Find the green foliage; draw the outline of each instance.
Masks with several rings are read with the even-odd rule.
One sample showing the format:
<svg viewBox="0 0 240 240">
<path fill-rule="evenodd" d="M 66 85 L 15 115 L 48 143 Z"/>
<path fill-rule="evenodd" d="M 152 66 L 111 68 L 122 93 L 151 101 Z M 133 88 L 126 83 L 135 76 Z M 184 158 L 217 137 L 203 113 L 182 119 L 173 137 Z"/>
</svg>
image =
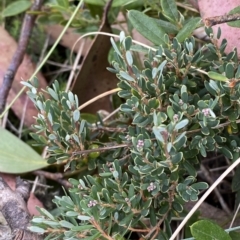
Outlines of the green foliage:
<svg viewBox="0 0 240 240">
<path fill-rule="evenodd" d="M 165 45 L 166 44 L 164 38 L 164 31 L 160 28 L 155 19 L 151 18 L 144 14 L 140 12 L 135 10 L 132 10 L 128 12 L 128 17 L 135 29 L 145 37 L 151 41 L 155 44 L 161 44 Z"/>
<path fill-rule="evenodd" d="M 98 176 L 87 176 L 79 180 L 70 180 L 74 187 L 71 191 L 70 197 L 56 198 L 55 203 L 61 207 L 64 218 L 70 225 L 50 222 L 45 219 L 41 220 L 42 230 L 53 225 L 60 230 L 62 227 L 72 230 L 62 233 L 62 237 L 78 236 L 78 231 L 74 229 L 90 227 L 80 233 L 86 236 L 94 236 L 103 232 L 112 236 L 116 233 L 127 233 L 131 229 L 145 226 L 144 219 L 150 217 L 151 227 L 156 227 L 158 222 L 164 220 L 167 225 L 173 215 L 177 216 L 183 211 L 183 202 L 196 201 L 200 190 L 208 188 L 206 183 L 196 183 L 196 166 L 201 155 L 205 157 L 208 151 L 221 151 L 226 157 L 235 159 L 239 157 L 238 144 L 233 145 L 240 140 L 225 130 L 224 125 L 230 125 L 235 123 L 239 113 L 239 103 L 235 100 L 240 93 L 239 85 L 230 88 L 231 80 L 219 81 L 218 77 L 226 75 L 230 64 L 237 74 L 238 66 L 234 59 L 235 51 L 230 63 L 226 57 L 217 58 L 217 49 L 212 43 L 204 46 L 215 51 L 211 54 L 215 61 L 209 61 L 201 49 L 195 51 L 195 42 L 193 37 L 186 39 L 182 45 L 178 42 L 176 38 L 168 42 L 166 47 L 161 46 L 154 51 L 150 50 L 143 69 L 139 69 L 133 64 L 134 59 L 130 50 L 132 42 L 129 37 L 121 37 L 120 49 L 113 43 L 115 51 L 115 58 L 111 71 L 115 72 L 120 81 L 118 85 L 120 87 L 119 96 L 126 99 L 126 103 L 122 104 L 120 108 L 123 115 L 127 118 L 132 120 L 132 126 L 122 125 L 117 127 L 122 131 L 111 136 L 115 143 L 126 143 L 125 150 L 110 150 L 101 157 L 97 153 L 93 161 L 89 160 L 89 168 L 93 169 L 98 166 Z M 43 93 L 36 93 L 36 83 L 25 83 L 30 89 L 29 96 L 35 104 L 39 111 L 37 123 L 34 127 L 38 132 L 31 135 L 40 144 L 49 146 L 48 150 L 50 155 L 49 163 L 66 161 L 65 169 L 75 169 L 76 165 L 86 156 L 86 152 L 92 149 L 91 143 L 99 140 L 95 133 L 96 127 L 81 119 L 81 115 L 78 109 L 78 99 L 70 92 L 66 93 L 59 90 L 57 80 L 46 92 L 51 99 L 46 100 Z M 206 75 L 202 74 L 201 66 L 205 67 Z M 40 219 L 36 219 L 32 222 L 37 223 Z M 77 218 L 83 221 L 78 223 Z M 228 121 L 230 114 L 232 120 Z M 44 136 L 37 134 L 43 132 Z"/>
<path fill-rule="evenodd" d="M 62 0 L 52 1 L 48 0 L 47 2 L 46 0 L 44 11 L 42 11 L 40 17 L 38 18 L 38 22 L 44 25 L 51 24 L 58 24 L 65 25 L 68 21 L 75 10 L 76 6 L 72 3 L 67 0 Z M 100 23 L 99 17 L 97 16 L 92 16 L 89 9 L 85 8 L 80 10 L 72 22 L 70 27 L 77 29 L 79 32 L 96 31 L 98 30 L 98 27 Z"/>
<path fill-rule="evenodd" d="M 46 92 L 52 98 L 46 100 L 43 93 L 37 93 L 37 83 L 35 78 L 35 82 L 31 84 L 23 81 L 24 86 L 30 87 L 31 91 L 28 95 L 35 104 L 39 111 L 37 122 L 38 125 L 33 126 L 37 129 L 37 132 L 30 135 L 37 141 L 39 146 L 44 146 L 49 143 L 49 148 L 48 150 L 51 156 L 48 160 L 49 163 L 54 163 L 56 162 L 61 163 L 66 160 L 69 162 L 65 165 L 65 169 L 69 168 L 74 169 L 79 158 L 80 154 L 74 154 L 76 151 L 85 149 L 89 135 L 87 136 L 88 127 L 86 121 L 80 119 L 80 112 L 78 109 L 78 98 L 70 92 L 68 93 L 60 91 L 59 85 L 57 81 L 53 84 L 53 88 L 47 88 Z M 45 136 L 38 134 L 43 132 Z"/>
<path fill-rule="evenodd" d="M 150 25 L 155 33 L 149 39 L 159 46 L 149 49 L 143 67 L 137 67 L 133 52 L 134 46 L 132 39 L 121 33 L 119 46 L 111 39 L 114 50 L 114 60 L 110 69 L 118 78 L 119 96 L 126 101 L 121 105 L 119 114 L 111 128 L 106 127 L 102 119 L 95 125 L 83 119 L 78 108 L 78 98 L 73 93 L 60 91 L 57 81 L 44 92 L 37 92 L 37 80 L 23 84 L 29 88 L 28 94 L 39 112 L 34 127 L 36 132 L 31 135 L 39 145 L 48 146 L 49 163 L 65 163 L 65 170 L 80 168 L 87 164 L 89 170 L 95 169 L 95 176 L 85 174 L 82 178 L 69 180 L 73 187 L 69 191 L 69 196 L 55 197 L 54 201 L 61 212 L 61 217 L 57 218 L 44 209 L 39 209 L 42 216 L 33 219 L 32 232 L 47 233 L 47 239 L 122 239 L 137 231 L 146 239 L 169 239 L 172 233 L 170 223 L 174 216 L 178 217 L 183 214 L 184 202 L 197 201 L 200 191 L 207 188 L 207 184 L 196 180 L 197 171 L 201 158 L 206 157 L 208 152 L 221 153 L 229 159 L 236 160 L 239 156 L 240 139 L 236 134 L 238 130 L 237 120 L 240 113 L 240 92 L 239 77 L 240 69 L 238 62 L 236 49 L 225 57 L 223 53 L 226 46 L 225 39 L 219 48 L 215 44 L 211 29 L 205 29 L 212 41 L 197 49 L 194 37 L 184 38 L 191 35 L 194 27 L 187 28 L 188 22 L 178 15 L 173 5 L 174 1 L 170 1 L 163 8 L 169 22 L 178 29 L 177 37 L 170 39 L 164 30 L 158 28 L 153 19 L 135 11 L 129 11 L 129 17 L 134 27 L 139 28 L 143 36 L 147 36 Z M 163 35 L 158 35 L 157 30 L 163 31 Z M 194 226 L 191 233 L 196 234 Z M 184 30 L 180 38 L 178 34 Z M 143 20 L 144 25 L 138 24 Z"/>
<path fill-rule="evenodd" d="M 165 47 L 168 41 L 168 36 L 165 35 L 166 33 L 171 34 L 177 34 L 176 37 L 179 42 L 183 42 L 185 39 L 191 35 L 194 29 L 196 29 L 200 25 L 201 19 L 200 17 L 195 17 L 191 18 L 186 21 L 179 11 L 178 12 L 175 0 L 171 0 L 167 1 L 163 0 L 161 1 L 162 13 L 164 17 L 168 19 L 168 21 L 159 19 L 151 18 L 145 14 L 141 12 L 134 10 L 130 10 L 128 13 L 128 17 L 134 28 L 141 34 L 146 38 L 152 42 L 157 45 L 161 44 Z"/>
</svg>

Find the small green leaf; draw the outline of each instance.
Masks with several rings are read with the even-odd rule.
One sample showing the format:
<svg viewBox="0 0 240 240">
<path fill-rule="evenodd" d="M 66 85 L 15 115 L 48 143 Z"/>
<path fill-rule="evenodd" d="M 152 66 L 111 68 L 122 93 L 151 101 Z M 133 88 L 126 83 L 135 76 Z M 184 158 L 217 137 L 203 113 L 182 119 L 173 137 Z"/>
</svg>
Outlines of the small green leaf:
<svg viewBox="0 0 240 240">
<path fill-rule="evenodd" d="M 209 83 L 210 87 L 216 91 L 217 92 L 221 91 L 220 90 L 218 86 L 215 81 L 214 81 L 210 79 Z M 215 94 L 214 93 L 214 95 L 215 95 Z"/>
<path fill-rule="evenodd" d="M 197 28 L 201 21 L 201 18 L 199 17 L 195 17 L 197 18 L 190 19 L 183 27 L 179 32 L 176 37 L 177 38 L 179 42 L 183 42 L 186 38 L 190 36 L 195 29 Z"/>
<path fill-rule="evenodd" d="M 217 35 L 217 39 L 220 39 L 221 35 L 221 29 L 222 28 L 218 27 Z"/>
<path fill-rule="evenodd" d="M 183 211 L 183 207 L 180 203 L 176 202 L 173 202 L 173 205 L 172 205 L 174 209 L 175 210 L 180 213 L 181 212 Z"/>
<path fill-rule="evenodd" d="M 75 100 L 74 95 L 70 90 L 68 93 L 68 98 L 71 103 L 75 103 Z M 70 107 L 70 109 L 71 109 L 71 108 Z"/>
<path fill-rule="evenodd" d="M 235 75 L 235 78 L 240 78 L 240 64 L 237 69 L 237 71 Z"/>
<path fill-rule="evenodd" d="M 150 222 L 152 226 L 155 226 L 157 224 L 157 220 L 155 212 L 155 210 L 152 205 L 150 208 Z"/>
<path fill-rule="evenodd" d="M 90 216 L 78 215 L 78 219 L 84 221 L 90 220 L 92 218 L 88 217 Z"/>
<path fill-rule="evenodd" d="M 111 177 L 113 175 L 112 172 L 102 172 L 104 173 L 99 173 L 99 176 L 104 177 L 102 178 L 107 177 Z"/>
<path fill-rule="evenodd" d="M 190 186 L 196 190 L 200 190 L 207 189 L 208 188 L 208 184 L 204 182 L 197 182 L 199 183 L 195 183 Z"/>
<path fill-rule="evenodd" d="M 206 150 L 204 146 L 201 144 L 200 145 L 200 149 L 199 149 L 202 156 L 205 157 L 207 156 Z"/>
<path fill-rule="evenodd" d="M 177 164 L 182 160 L 183 154 L 182 152 L 178 152 L 178 153 L 172 156 L 171 155 L 171 160 L 173 164 Z"/>
<path fill-rule="evenodd" d="M 21 81 L 20 83 L 25 86 L 31 89 L 33 88 L 33 85 L 30 83 L 26 81 Z"/>
<path fill-rule="evenodd" d="M 70 229 L 75 226 L 71 223 L 67 221 L 63 220 L 58 222 L 61 223 L 59 224 L 63 227 Z"/>
<path fill-rule="evenodd" d="M 111 36 L 110 40 L 113 47 L 116 53 L 120 56 L 121 56 L 121 54 L 113 38 Z"/>
<path fill-rule="evenodd" d="M 78 213 L 74 211 L 67 211 L 66 214 L 66 216 L 70 217 L 74 217 L 78 216 Z"/>
<path fill-rule="evenodd" d="M 214 80 L 221 81 L 225 81 L 225 82 L 229 79 L 225 76 L 224 76 L 221 74 L 215 72 L 209 71 L 211 72 L 208 72 L 209 79 L 210 78 Z"/>
<path fill-rule="evenodd" d="M 177 6 L 175 0 L 161 0 L 161 5 L 163 12 L 163 14 L 169 21 L 174 23 L 178 23 L 178 11 Z"/>
<path fill-rule="evenodd" d="M 31 4 L 31 1 L 29 0 L 21 0 L 19 1 L 15 1 L 9 4 L 2 12 L 2 16 L 4 17 L 8 17 L 17 15 L 25 11 L 30 8 Z"/>
<path fill-rule="evenodd" d="M 201 131 L 204 135 L 209 135 L 210 133 L 210 131 L 208 127 L 203 127 L 202 126 Z"/>
<path fill-rule="evenodd" d="M 185 132 L 183 133 L 179 136 L 177 138 L 174 142 L 174 147 L 178 150 L 182 148 L 185 144 L 187 140 L 187 137 L 183 135 L 185 135 Z"/>
<path fill-rule="evenodd" d="M 190 196 L 190 200 L 193 201 L 197 201 L 198 199 L 198 197 L 197 193 L 192 191 Z"/>
<path fill-rule="evenodd" d="M 128 36 L 128 38 L 127 36 L 124 40 L 124 46 L 126 51 L 129 51 L 132 45 L 132 38 Z"/>
<path fill-rule="evenodd" d="M 162 202 L 160 209 L 159 210 L 159 214 L 162 215 L 166 214 L 168 212 L 169 208 L 169 203 L 168 202 L 164 202 L 163 204 Z"/>
<path fill-rule="evenodd" d="M 125 79 L 126 80 L 130 81 L 134 81 L 136 80 L 125 72 L 124 71 L 120 71 L 119 73 L 121 77 Z"/>
<path fill-rule="evenodd" d="M 51 88 L 47 88 L 48 93 L 52 96 L 51 97 L 57 101 L 59 101 L 59 99 L 57 93 Z"/>
<path fill-rule="evenodd" d="M 128 226 L 129 224 L 133 219 L 133 213 L 129 213 L 126 217 L 122 219 L 119 223 L 120 226 Z"/>
<path fill-rule="evenodd" d="M 167 109 L 167 113 L 168 117 L 172 120 L 171 121 L 173 120 L 174 112 L 172 106 L 168 106 Z"/>
<path fill-rule="evenodd" d="M 230 79 L 234 77 L 234 70 L 235 72 L 234 67 L 232 63 L 227 63 L 225 70 L 226 76 L 229 80 Z"/>
<path fill-rule="evenodd" d="M 31 222 L 36 223 L 41 223 L 46 220 L 42 217 L 38 218 L 39 217 L 34 217 L 31 221 Z"/>
<path fill-rule="evenodd" d="M 36 104 L 39 109 L 39 110 L 43 111 L 44 110 L 42 102 L 39 100 L 37 100 Z"/>
<path fill-rule="evenodd" d="M 74 122 L 77 122 L 80 118 L 80 112 L 77 108 L 73 113 L 73 118 Z"/>
<path fill-rule="evenodd" d="M 162 45 L 166 46 L 166 42 L 164 40 L 165 31 L 159 27 L 154 19 L 149 17 L 143 13 L 136 10 L 130 10 L 128 13 L 128 17 L 131 22 L 133 26 L 139 33 L 152 42 L 157 45 Z"/>
<path fill-rule="evenodd" d="M 96 168 L 96 162 L 95 158 L 90 158 L 88 162 L 88 170 L 92 170 Z"/>
<path fill-rule="evenodd" d="M 44 208 L 36 207 L 39 212 L 40 213 L 53 221 L 55 221 L 55 220 L 54 216 L 45 209 Z"/>
<path fill-rule="evenodd" d="M 38 233 L 41 234 L 45 233 L 45 230 L 42 228 L 35 226 L 31 226 L 27 228 L 32 232 Z"/>
<path fill-rule="evenodd" d="M 234 158 L 233 157 L 233 156 L 230 150 L 226 147 L 219 147 L 220 152 L 224 154 L 225 156 L 226 157 L 230 159 Z"/>
<path fill-rule="evenodd" d="M 157 139 L 158 140 L 163 143 L 164 143 L 164 139 L 161 133 L 162 132 L 166 130 L 163 128 L 154 126 L 153 129 L 153 133 L 154 131 L 155 136 Z"/>
<path fill-rule="evenodd" d="M 133 62 L 133 58 L 131 52 L 130 51 L 126 51 L 126 59 L 129 66 L 132 66 Z"/>
<path fill-rule="evenodd" d="M 49 165 L 46 160 L 45 160 L 30 147 L 14 135 L 6 130 L 0 127 L 0 172 L 11 173 L 21 173 L 30 172 L 39 169 L 43 168 Z"/>
<path fill-rule="evenodd" d="M 231 240 L 231 238 L 228 233 L 227 233 L 220 227 L 216 224 L 210 221 L 206 220 L 200 220 L 192 225 L 190 228 L 192 235 L 196 240 L 210 240 L 214 239 L 221 240 Z"/>
<path fill-rule="evenodd" d="M 189 120 L 187 119 L 185 119 L 176 124 L 174 129 L 177 130 L 178 130 L 185 127 L 189 122 Z"/>
</svg>

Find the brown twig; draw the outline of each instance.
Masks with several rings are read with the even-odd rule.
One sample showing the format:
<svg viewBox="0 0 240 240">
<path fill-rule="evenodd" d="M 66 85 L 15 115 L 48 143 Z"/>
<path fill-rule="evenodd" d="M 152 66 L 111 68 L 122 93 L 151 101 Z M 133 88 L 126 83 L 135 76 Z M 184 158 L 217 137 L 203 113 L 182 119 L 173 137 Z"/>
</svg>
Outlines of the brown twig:
<svg viewBox="0 0 240 240">
<path fill-rule="evenodd" d="M 113 132 L 125 132 L 129 129 L 127 127 L 125 128 L 119 128 L 107 127 L 101 126 L 97 126 L 95 127 L 91 127 L 92 132 L 93 131 L 98 131 L 96 130 L 100 131 Z"/>
<path fill-rule="evenodd" d="M 33 173 L 38 176 L 44 176 L 45 178 L 53 180 L 57 182 L 62 185 L 67 189 L 73 186 L 68 182 L 68 181 L 64 179 L 64 175 L 60 173 L 52 173 L 40 170 L 36 170 L 38 171 L 34 171 Z"/>
<path fill-rule="evenodd" d="M 151 230 L 149 228 L 145 229 L 137 229 L 130 227 L 128 227 L 128 231 L 129 230 L 133 232 L 137 232 L 139 233 L 142 232 L 140 233 L 148 232 Z"/>
<path fill-rule="evenodd" d="M 169 212 L 169 209 L 168 212 L 165 214 L 164 215 L 154 227 L 152 227 L 151 231 L 149 231 L 147 235 L 144 236 L 144 239 L 149 239 L 151 237 L 151 239 L 154 239 L 157 235 L 159 233 L 161 224 L 165 221 L 164 220 Z M 152 237 L 150 236 L 154 233 L 154 237 Z"/>
<path fill-rule="evenodd" d="M 22 62 L 28 43 L 34 24 L 37 15 L 33 14 L 26 13 L 23 23 L 19 40 L 17 49 L 13 56 L 10 64 L 3 78 L 2 87 L 1 85 L 0 92 L 0 112 L 1 114 L 4 110 L 6 103 L 7 98 L 13 82 L 16 73 L 18 69 L 18 68 Z M 35 0 L 31 8 L 32 12 L 40 10 L 43 3 L 43 0 Z"/>
<path fill-rule="evenodd" d="M 238 13 L 234 14 L 233 14 L 218 16 L 212 17 L 204 19 L 205 26 L 207 27 L 211 27 L 215 25 L 224 23 L 233 21 L 240 20 L 240 14 Z"/>
<path fill-rule="evenodd" d="M 127 147 L 133 145 L 131 144 L 120 144 L 118 145 L 110 146 L 99 148 L 94 149 L 90 149 L 86 150 L 78 151 L 73 152 L 74 155 L 83 154 L 95 152 L 103 152 L 111 149 L 122 148 Z"/>
<path fill-rule="evenodd" d="M 97 222 L 98 221 L 93 220 L 89 220 L 89 222 L 103 235 L 101 236 L 108 240 L 115 240 L 105 232 Z"/>
</svg>

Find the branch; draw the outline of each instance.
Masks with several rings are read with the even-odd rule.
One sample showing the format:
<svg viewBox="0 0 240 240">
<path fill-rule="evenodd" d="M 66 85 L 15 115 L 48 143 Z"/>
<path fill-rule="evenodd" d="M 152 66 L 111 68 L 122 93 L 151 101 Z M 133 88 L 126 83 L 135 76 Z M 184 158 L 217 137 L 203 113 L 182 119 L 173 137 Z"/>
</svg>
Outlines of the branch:
<svg viewBox="0 0 240 240">
<path fill-rule="evenodd" d="M 238 13 L 234 14 L 231 14 L 227 15 L 217 16 L 208 18 L 207 17 L 204 21 L 206 27 L 211 27 L 215 25 L 224 23 L 233 21 L 240 20 L 240 14 Z"/>
<path fill-rule="evenodd" d="M 52 173 L 40 170 L 35 170 L 37 171 L 33 171 L 33 175 L 34 174 L 38 176 L 44 176 L 45 178 L 53 180 L 57 182 L 63 186 L 67 189 L 73 186 L 68 182 L 68 181 L 64 179 L 64 175 L 60 173 Z"/>
<path fill-rule="evenodd" d="M 79 151 L 77 151 L 73 152 L 73 155 L 84 154 L 95 152 L 102 152 L 112 149 L 122 148 L 131 146 L 133 144 L 120 144 L 116 145 L 110 146 L 100 148 L 92 149 L 85 150 Z"/>
<path fill-rule="evenodd" d="M 2 85 L 0 89 L 0 112 L 1 114 L 4 110 L 9 92 L 11 88 L 15 75 L 24 57 L 26 49 L 28 45 L 28 43 L 34 24 L 37 15 L 33 14 L 26 13 L 23 23 L 19 40 L 17 49 L 15 53 L 12 58 L 11 62 L 3 78 L 3 80 Z M 35 12 L 33 11 L 38 11 L 40 10 L 43 3 L 43 0 L 35 0 L 30 11 Z"/>
</svg>

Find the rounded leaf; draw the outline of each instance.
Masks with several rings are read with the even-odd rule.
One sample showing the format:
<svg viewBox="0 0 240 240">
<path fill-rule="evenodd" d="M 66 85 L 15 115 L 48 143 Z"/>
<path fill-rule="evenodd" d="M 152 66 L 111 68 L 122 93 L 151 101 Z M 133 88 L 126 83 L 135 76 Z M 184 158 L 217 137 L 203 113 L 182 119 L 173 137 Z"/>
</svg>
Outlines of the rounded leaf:
<svg viewBox="0 0 240 240">
<path fill-rule="evenodd" d="M 231 238 L 228 233 L 227 233 L 220 227 L 216 224 L 210 221 L 205 220 L 201 220 L 195 223 L 191 226 L 190 227 L 191 232 L 193 236 L 196 240 L 210 240 L 214 239 L 223 240 L 231 240 Z"/>
</svg>

